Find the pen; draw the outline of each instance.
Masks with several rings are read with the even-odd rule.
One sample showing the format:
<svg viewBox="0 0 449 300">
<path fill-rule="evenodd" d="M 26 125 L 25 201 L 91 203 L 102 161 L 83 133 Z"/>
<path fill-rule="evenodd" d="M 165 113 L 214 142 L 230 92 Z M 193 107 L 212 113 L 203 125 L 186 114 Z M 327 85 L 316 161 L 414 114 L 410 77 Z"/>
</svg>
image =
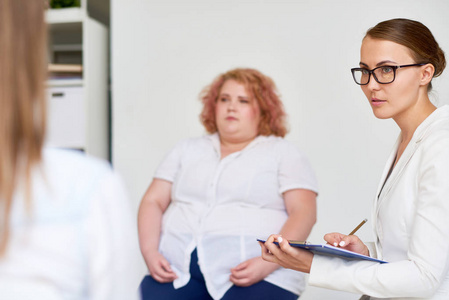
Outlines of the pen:
<svg viewBox="0 0 449 300">
<path fill-rule="evenodd" d="M 310 243 L 307 241 L 290 240 L 289 241 L 288 239 L 289 244 L 293 245 L 297 244 L 296 245 L 300 244 L 302 245 L 306 245 Z"/>
<path fill-rule="evenodd" d="M 349 233 L 349 235 L 352 235 L 362 227 L 367 221 L 366 217 L 356 228 Z"/>
</svg>

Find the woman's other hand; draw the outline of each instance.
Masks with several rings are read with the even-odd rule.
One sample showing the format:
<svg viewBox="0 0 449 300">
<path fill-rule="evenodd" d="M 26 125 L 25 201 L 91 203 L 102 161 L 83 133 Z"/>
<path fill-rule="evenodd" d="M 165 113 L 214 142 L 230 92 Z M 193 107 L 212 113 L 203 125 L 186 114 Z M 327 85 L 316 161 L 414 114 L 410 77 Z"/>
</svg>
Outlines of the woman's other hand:
<svg viewBox="0 0 449 300">
<path fill-rule="evenodd" d="M 275 263 L 283 267 L 295 270 L 306 273 L 310 273 L 310 270 L 313 258 L 313 254 L 311 252 L 290 246 L 287 240 L 282 238 L 280 235 L 272 235 L 263 243 L 259 242 L 262 249 L 262 258 L 267 261 Z M 278 245 L 273 243 L 277 240 Z"/>
<path fill-rule="evenodd" d="M 235 267 L 231 269 L 230 281 L 238 286 L 245 287 L 249 286 L 258 282 L 262 280 L 279 267 L 278 265 L 267 262 L 262 259 L 262 257 L 256 257 L 241 263 Z"/>
<path fill-rule="evenodd" d="M 176 273 L 172 270 L 169 263 L 162 254 L 157 251 L 146 255 L 147 261 L 147 266 L 149 270 L 151 277 L 160 283 L 164 283 L 173 282 L 177 277 Z"/>
<path fill-rule="evenodd" d="M 329 233 L 324 236 L 324 239 L 327 243 L 336 247 L 344 248 L 344 249 L 364 255 L 369 256 L 369 252 L 368 248 L 357 236 L 353 235 L 346 235 L 339 233 Z"/>
</svg>

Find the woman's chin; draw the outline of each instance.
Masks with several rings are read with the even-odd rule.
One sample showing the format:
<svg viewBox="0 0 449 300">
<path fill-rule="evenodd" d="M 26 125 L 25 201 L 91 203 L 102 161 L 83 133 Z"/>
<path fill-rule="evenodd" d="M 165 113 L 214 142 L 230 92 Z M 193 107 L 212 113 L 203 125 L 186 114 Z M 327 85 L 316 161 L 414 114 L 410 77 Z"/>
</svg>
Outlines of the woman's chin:
<svg viewBox="0 0 449 300">
<path fill-rule="evenodd" d="M 373 113 L 376 118 L 381 119 L 388 119 L 392 117 L 391 113 L 388 113 L 387 111 L 379 109 L 373 108 Z"/>
</svg>

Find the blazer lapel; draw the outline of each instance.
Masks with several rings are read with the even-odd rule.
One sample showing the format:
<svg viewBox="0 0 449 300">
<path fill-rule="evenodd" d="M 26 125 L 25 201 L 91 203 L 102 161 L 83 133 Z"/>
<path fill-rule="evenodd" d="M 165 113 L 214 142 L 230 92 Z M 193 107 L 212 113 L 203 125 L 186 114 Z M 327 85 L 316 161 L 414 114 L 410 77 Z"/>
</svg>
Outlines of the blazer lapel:
<svg viewBox="0 0 449 300">
<path fill-rule="evenodd" d="M 382 235 L 381 229 L 378 223 L 378 216 L 379 208 L 381 201 L 384 197 L 387 184 L 385 181 L 391 167 L 396 156 L 398 146 L 401 139 L 401 135 L 399 135 L 388 159 L 386 163 L 379 183 L 374 201 L 374 205 L 372 213 L 372 227 L 374 230 L 376 238 L 375 245 L 378 256 L 382 254 L 382 247 L 380 242 Z M 394 174 L 390 174 L 389 182 L 391 180 L 391 176 Z"/>
<path fill-rule="evenodd" d="M 409 143 L 404 151 L 402 155 L 399 159 L 390 176 L 387 180 L 381 192 L 381 185 L 378 191 L 380 194 L 377 201 L 376 214 L 377 215 L 382 204 L 388 197 L 390 192 L 392 188 L 400 178 L 405 168 L 415 153 L 419 145 L 420 140 L 414 137 Z M 400 138 L 399 137 L 393 152 L 389 160 L 389 165 L 386 166 L 384 172 L 388 173 L 389 169 L 390 168 L 396 154 Z M 385 180 L 386 175 L 385 173 L 382 180 Z"/>
<path fill-rule="evenodd" d="M 377 205 L 379 201 L 380 195 L 381 190 L 385 191 L 385 187 L 387 183 L 385 182 L 390 169 L 395 159 L 398 147 L 401 139 L 401 135 L 399 135 L 392 150 L 388 159 L 384 167 L 384 168 L 377 190 L 375 203 L 377 207 Z M 391 177 L 392 173 L 391 175 L 390 173 L 390 179 Z M 384 194 L 383 191 L 382 194 Z"/>
<path fill-rule="evenodd" d="M 387 175 L 396 154 L 399 143 L 401 139 L 401 134 L 397 140 L 394 149 L 385 167 L 381 182 L 378 188 L 377 195 L 379 195 L 376 204 L 376 208 L 375 212 L 377 217 L 381 204 L 387 199 L 390 192 L 392 188 L 396 183 L 401 176 L 405 168 L 415 153 L 424 137 L 429 134 L 432 130 L 433 125 L 437 123 L 433 120 L 432 116 L 426 119 L 416 130 L 412 138 L 397 163 L 390 176 L 385 183 L 382 190 L 382 185 Z"/>
<path fill-rule="evenodd" d="M 373 226 L 377 239 L 375 243 L 378 253 L 378 258 L 382 259 L 381 255 L 382 253 L 382 246 L 380 242 L 383 238 L 382 229 L 378 222 L 379 212 L 382 204 L 389 200 L 391 189 L 396 185 L 396 183 L 401 177 L 406 167 L 420 145 L 422 140 L 429 134 L 430 134 L 437 123 L 442 122 L 449 122 L 449 106 L 445 106 L 437 110 L 428 117 L 416 130 L 412 138 L 386 182 L 385 180 L 393 162 L 401 139 L 401 134 L 398 138 L 384 169 L 377 191 L 372 215 L 373 221 Z"/>
</svg>

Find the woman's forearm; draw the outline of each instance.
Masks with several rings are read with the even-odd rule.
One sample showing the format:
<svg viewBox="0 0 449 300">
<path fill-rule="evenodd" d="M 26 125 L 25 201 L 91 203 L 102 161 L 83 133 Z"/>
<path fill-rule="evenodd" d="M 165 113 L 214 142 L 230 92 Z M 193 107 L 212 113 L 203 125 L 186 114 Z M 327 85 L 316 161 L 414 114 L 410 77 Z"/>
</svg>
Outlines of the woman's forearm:
<svg viewBox="0 0 449 300">
<path fill-rule="evenodd" d="M 163 213 L 156 203 L 150 202 L 142 202 L 142 203 L 139 209 L 138 218 L 138 229 L 140 248 L 142 253 L 145 259 L 146 254 L 153 251 L 158 251 L 160 236 L 162 216 Z"/>
<path fill-rule="evenodd" d="M 160 236 L 161 234 L 162 218 L 165 211 L 170 203 L 170 199 L 171 183 L 163 180 L 155 179 L 150 185 L 143 198 L 138 211 L 138 229 L 140 249 L 145 260 L 148 266 L 149 255 L 158 252 Z"/>
<path fill-rule="evenodd" d="M 284 193 L 284 199 L 288 216 L 288 218 L 284 224 L 280 232 L 281 235 L 288 239 L 299 240 L 306 240 L 316 222 L 316 193 L 309 190 L 296 189 Z"/>
</svg>

